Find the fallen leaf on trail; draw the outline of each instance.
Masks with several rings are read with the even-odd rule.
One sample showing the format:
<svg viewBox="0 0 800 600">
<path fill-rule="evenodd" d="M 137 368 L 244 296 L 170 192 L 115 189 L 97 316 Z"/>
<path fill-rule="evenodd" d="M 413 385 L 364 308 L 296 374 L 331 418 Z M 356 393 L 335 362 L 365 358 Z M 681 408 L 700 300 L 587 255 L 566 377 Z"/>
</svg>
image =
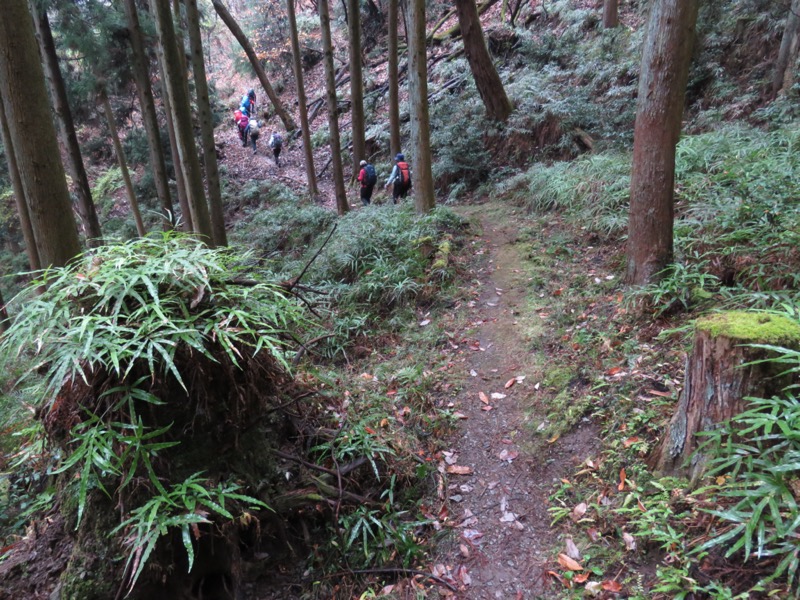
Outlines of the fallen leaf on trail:
<svg viewBox="0 0 800 600">
<path fill-rule="evenodd" d="M 622 585 L 618 582 L 614 580 L 607 580 L 602 582 L 602 588 L 607 591 L 614 592 L 619 592 L 623 590 Z"/>
<path fill-rule="evenodd" d="M 422 327 L 426 326 L 431 323 L 430 319 L 425 319 L 419 323 L 419 326 Z"/>
<path fill-rule="evenodd" d="M 633 436 L 623 441 L 623 444 L 624 448 L 628 448 L 633 444 L 640 441 L 638 437 L 639 436 Z"/>
<path fill-rule="evenodd" d="M 598 582 L 588 582 L 585 587 L 586 592 L 590 595 L 594 597 L 600 594 L 602 590 L 601 584 Z"/>
<path fill-rule="evenodd" d="M 642 512 L 646 512 L 646 509 L 644 505 L 641 501 L 642 500 L 637 499 L 637 503 L 638 507 Z"/>
<path fill-rule="evenodd" d="M 555 442 L 559 439 L 560 435 L 561 434 L 557 433 L 556 434 L 546 441 L 551 444 Z"/>
<path fill-rule="evenodd" d="M 505 512 L 500 519 L 501 522 L 512 522 L 516 521 L 516 517 L 515 513 L 511 512 Z"/>
<path fill-rule="evenodd" d="M 635 551 L 637 546 L 635 538 L 630 534 L 626 532 L 623 532 L 622 535 L 626 548 L 626 550 L 631 551 Z"/>
<path fill-rule="evenodd" d="M 477 377 L 478 375 L 477 370 L 476 372 L 473 368 L 469 373 L 471 377 Z"/>
<path fill-rule="evenodd" d="M 612 367 L 606 371 L 606 375 L 612 376 L 617 374 L 623 371 L 624 370 L 620 367 Z"/>
<path fill-rule="evenodd" d="M 557 560 L 562 567 L 568 570 L 573 571 L 582 571 L 583 567 L 576 561 L 567 555 L 563 553 L 559 553 Z"/>
<path fill-rule="evenodd" d="M 503 399 L 507 397 L 507 395 L 502 393 L 494 392 L 491 393 L 491 398 L 497 400 Z"/>
<path fill-rule="evenodd" d="M 449 465 L 446 469 L 447 473 L 462 475 L 472 475 L 472 468 L 468 466 L 460 465 Z"/>
<path fill-rule="evenodd" d="M 460 565 L 457 570 L 456 574 L 464 586 L 469 586 L 471 583 L 471 578 L 465 566 L 464 565 Z"/>
<path fill-rule="evenodd" d="M 665 397 L 669 398 L 673 396 L 671 392 L 662 392 L 657 390 L 649 389 L 651 390 L 646 390 L 646 393 L 657 396 L 661 397 Z"/>
<path fill-rule="evenodd" d="M 374 435 L 376 434 L 376 431 L 369 427 L 366 427 L 364 428 L 367 433 Z"/>
<path fill-rule="evenodd" d="M 464 544 L 459 544 L 459 548 L 461 555 L 465 558 L 469 558 L 470 554 L 470 550 L 468 545 Z"/>
<path fill-rule="evenodd" d="M 587 534 L 590 539 L 592 542 L 596 542 L 600 540 L 601 539 L 601 535 L 599 531 L 595 528 L 591 528 L 587 530 Z"/>
<path fill-rule="evenodd" d="M 504 388 L 507 389 L 511 388 L 511 387 L 517 383 L 517 382 L 516 378 L 512 378 L 505 383 Z"/>
<path fill-rule="evenodd" d="M 515 459 L 519 456 L 519 451 L 511 451 L 504 449 L 498 455 L 499 460 L 505 460 L 509 462 L 513 461 Z"/>
<path fill-rule="evenodd" d="M 483 537 L 483 533 L 477 530 L 473 529 L 464 529 L 461 535 L 465 540 L 470 541 L 474 541 L 479 539 Z"/>
<path fill-rule="evenodd" d="M 486 411 L 490 411 L 494 408 L 493 407 L 489 405 L 486 405 L 481 407 L 481 410 Z"/>
<path fill-rule="evenodd" d="M 573 577 L 573 581 L 577 583 L 583 583 L 589 578 L 591 574 L 588 572 L 583 572 L 585 573 L 578 574 Z"/>
<path fill-rule="evenodd" d="M 457 419 L 468 419 L 467 415 L 466 415 L 463 413 L 457 411 L 453 413 L 453 417 Z"/>
<path fill-rule="evenodd" d="M 391 584 L 386 586 L 381 590 L 380 595 L 387 595 L 391 594 L 394 589 L 395 585 Z"/>
<path fill-rule="evenodd" d="M 618 486 L 618 491 L 623 491 L 625 486 L 626 478 L 626 473 L 624 468 L 623 467 L 620 471 L 620 482 Z"/>
<path fill-rule="evenodd" d="M 534 389 L 537 390 L 539 389 L 541 384 L 537 382 L 534 386 Z"/>
<path fill-rule="evenodd" d="M 553 296 L 559 296 L 562 294 L 563 290 L 563 288 L 559 288 L 555 290 L 552 293 Z"/>
<path fill-rule="evenodd" d="M 566 554 L 571 558 L 577 561 L 581 559 L 581 555 L 580 551 L 575 544 L 571 538 L 567 538 L 565 543 L 566 549 Z"/>
<path fill-rule="evenodd" d="M 721 485 L 720 486 L 725 484 L 728 478 L 728 476 L 723 475 L 722 476 L 718 476 L 715 480 L 717 485 Z"/>
<path fill-rule="evenodd" d="M 458 527 L 469 527 L 477 524 L 478 522 L 478 518 L 473 516 L 466 519 L 459 524 Z"/>
<path fill-rule="evenodd" d="M 489 404 L 489 399 L 487 395 L 484 392 L 480 391 L 479 394 L 480 401 L 485 404 Z"/>
<path fill-rule="evenodd" d="M 548 571 L 547 573 L 556 579 L 563 585 L 568 588 L 572 587 L 571 586 L 570 582 L 562 577 L 561 575 L 554 571 Z"/>
<path fill-rule="evenodd" d="M 389 422 L 388 418 L 383 418 L 380 422 L 380 427 L 384 428 L 389 426 Z"/>
<path fill-rule="evenodd" d="M 583 502 L 574 507 L 571 513 L 571 517 L 574 521 L 578 521 L 586 512 L 588 507 L 586 503 Z"/>
</svg>

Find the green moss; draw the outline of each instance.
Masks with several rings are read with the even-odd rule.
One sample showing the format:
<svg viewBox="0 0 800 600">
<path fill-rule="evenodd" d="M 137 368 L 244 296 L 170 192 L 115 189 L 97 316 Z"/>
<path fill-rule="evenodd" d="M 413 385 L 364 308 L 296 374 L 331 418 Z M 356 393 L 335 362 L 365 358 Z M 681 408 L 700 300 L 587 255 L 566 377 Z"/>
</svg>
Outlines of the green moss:
<svg viewBox="0 0 800 600">
<path fill-rule="evenodd" d="M 706 331 L 715 337 L 722 336 L 738 340 L 747 343 L 756 343 L 789 346 L 793 347 L 800 346 L 800 324 L 788 317 L 760 312 L 734 311 L 728 311 L 700 319 L 696 323 L 696 329 Z"/>
<path fill-rule="evenodd" d="M 555 367 L 549 370 L 545 373 L 543 383 L 546 387 L 561 391 L 568 386 L 569 382 L 574 378 L 574 372 L 570 367 L 566 366 L 562 367 Z"/>
</svg>

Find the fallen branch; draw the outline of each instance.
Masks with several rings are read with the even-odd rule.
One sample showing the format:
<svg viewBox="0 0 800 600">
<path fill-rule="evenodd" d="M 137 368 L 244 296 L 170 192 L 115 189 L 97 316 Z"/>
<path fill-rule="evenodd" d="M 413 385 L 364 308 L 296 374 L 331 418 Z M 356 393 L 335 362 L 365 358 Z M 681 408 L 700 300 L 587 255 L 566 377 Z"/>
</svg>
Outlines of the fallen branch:
<svg viewBox="0 0 800 600">
<path fill-rule="evenodd" d="M 458 592 L 457 588 L 442 578 L 431 573 L 415 569 L 407 568 L 397 567 L 395 568 L 383 568 L 365 569 L 342 571 L 323 576 L 326 579 L 357 574 L 382 574 L 411 575 L 418 575 L 429 579 L 447 588 L 453 592 Z"/>
</svg>

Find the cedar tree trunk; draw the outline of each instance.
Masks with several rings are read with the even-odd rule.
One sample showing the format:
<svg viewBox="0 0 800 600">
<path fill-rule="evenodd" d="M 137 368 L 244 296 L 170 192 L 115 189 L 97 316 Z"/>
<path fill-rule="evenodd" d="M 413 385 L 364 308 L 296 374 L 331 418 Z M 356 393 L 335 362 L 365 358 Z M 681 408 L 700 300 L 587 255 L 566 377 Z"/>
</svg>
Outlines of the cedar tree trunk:
<svg viewBox="0 0 800 600">
<path fill-rule="evenodd" d="M 217 13 L 237 40 L 247 56 L 259 80 L 275 110 L 287 131 L 291 132 L 297 128 L 292 118 L 286 110 L 280 100 L 273 88 L 253 48 L 248 39 L 228 10 L 224 5 L 221 0 L 212 0 L 212 3 Z"/>
<path fill-rule="evenodd" d="M 131 179 L 123 149 L 119 137 L 112 108 L 103 83 L 99 82 L 98 100 L 102 107 L 105 115 L 120 169 L 121 171 L 131 210 L 136 226 L 137 232 L 140 237 L 144 237 L 146 232 Z"/>
<path fill-rule="evenodd" d="M 196 149 L 191 118 L 191 108 L 185 83 L 185 72 L 181 70 L 181 63 L 170 11 L 168 0 L 152 0 L 151 5 L 156 24 L 163 63 L 163 70 L 175 131 L 179 161 L 177 168 L 183 169 L 187 201 L 191 215 L 194 231 L 200 235 L 205 243 L 213 246 L 213 238 L 203 185 L 202 175 Z"/>
<path fill-rule="evenodd" d="M 33 23 L 25 0 L 3 0 L 2 15 L 0 19 L 0 89 L 11 142 L 28 207 L 37 249 L 43 267 L 66 265 L 68 261 L 80 253 L 81 249 L 53 121 L 45 81 L 45 76 L 39 56 Z"/>
<path fill-rule="evenodd" d="M 316 199 L 319 195 L 313 155 L 308 117 L 307 104 L 304 82 L 301 56 L 294 4 L 294 0 L 287 0 L 287 10 L 292 48 L 294 73 L 296 78 L 296 87 L 305 158 L 305 167 L 309 192 L 312 199 Z"/>
<path fill-rule="evenodd" d="M 185 0 L 192 63 L 199 116 L 203 154 L 208 192 L 211 226 L 215 246 L 227 246 L 227 239 L 224 218 L 224 212 L 221 194 L 219 173 L 214 136 L 214 127 L 205 68 L 197 0 Z"/>
<path fill-rule="evenodd" d="M 513 109 L 512 105 L 506 94 L 501 80 L 495 68 L 485 42 L 475 0 L 455 0 L 465 53 L 468 62 L 479 93 L 486 109 L 488 117 L 492 120 L 500 122 L 505 122 Z"/>
<path fill-rule="evenodd" d="M 772 84 L 773 97 L 790 88 L 793 81 L 794 66 L 800 45 L 800 0 L 793 0 L 790 7 L 773 75 Z"/>
<path fill-rule="evenodd" d="M 33 272 L 41 269 L 41 265 L 24 193 L 24 189 L 17 165 L 10 133 L 5 115 L 2 98 L 0 94 L 0 117 L 1 139 L 5 150 L 5 154 L 19 219 L 29 263 L 30 268 Z"/>
<path fill-rule="evenodd" d="M 398 0 L 389 0 L 388 11 L 388 72 L 389 104 L 390 148 L 392 158 L 401 151 L 400 127 L 398 65 L 398 31 L 399 25 L 398 12 Z"/>
<path fill-rule="evenodd" d="M 627 282 L 636 285 L 648 284 L 673 261 L 673 209 L 675 150 L 680 134 L 684 101 L 699 1 L 695 0 L 656 0 L 651 9 L 639 80 L 630 194 L 629 231 L 627 253 Z"/>
<path fill-rule="evenodd" d="M 603 9 L 603 26 L 607 29 L 616 27 L 619 25 L 618 12 L 618 4 L 619 0 L 604 0 Z"/>
<path fill-rule="evenodd" d="M 790 381 L 782 373 L 786 366 L 761 361 L 768 355 L 766 349 L 750 347 L 754 343 L 800 348 L 800 325 L 784 316 L 740 311 L 715 314 L 696 322 L 693 350 L 687 360 L 684 386 L 678 405 L 662 440 L 650 461 L 656 469 L 665 474 L 684 474 L 694 482 L 702 475 L 707 458 L 700 453 L 695 452 L 702 440 L 697 434 L 711 429 L 744 410 L 747 397 L 767 398 L 779 393 Z"/>
<path fill-rule="evenodd" d="M 350 42 L 349 50 L 350 68 L 350 83 L 351 99 L 353 168 L 351 181 L 354 181 L 360 169 L 359 163 L 365 156 L 365 124 L 363 94 L 363 83 L 361 57 L 361 25 L 360 4 L 359 0 L 347 0 L 349 16 L 348 23 Z"/>
<path fill-rule="evenodd" d="M 337 211 L 340 216 L 346 214 L 349 209 L 345 188 L 341 152 L 338 118 L 338 105 L 335 80 L 328 0 L 318 0 L 318 6 L 321 28 L 322 47 L 323 51 L 326 82 L 326 92 L 332 167 Z"/>
<path fill-rule="evenodd" d="M 409 96 L 411 107 L 411 137 L 413 152 L 414 173 L 412 178 L 416 211 L 421 214 L 434 209 L 435 199 L 431 166 L 430 129 L 428 106 L 426 35 L 425 0 L 409 0 L 407 22 L 411 28 L 407 32 L 409 59 Z"/>
<path fill-rule="evenodd" d="M 102 234 L 80 149 L 64 82 L 60 69 L 54 41 L 46 11 L 41 8 L 35 0 L 29 0 L 29 6 L 35 27 L 42 56 L 42 62 L 49 87 L 59 129 L 67 160 L 66 166 L 73 181 L 77 199 L 76 207 L 85 231 L 88 247 L 102 246 Z"/>
</svg>

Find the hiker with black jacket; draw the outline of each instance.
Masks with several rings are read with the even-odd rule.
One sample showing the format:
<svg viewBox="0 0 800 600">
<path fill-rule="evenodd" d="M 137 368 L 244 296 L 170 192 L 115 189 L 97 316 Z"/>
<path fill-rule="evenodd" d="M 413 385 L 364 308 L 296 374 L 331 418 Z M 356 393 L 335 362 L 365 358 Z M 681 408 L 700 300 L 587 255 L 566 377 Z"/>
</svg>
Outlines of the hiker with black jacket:
<svg viewBox="0 0 800 600">
<path fill-rule="evenodd" d="M 390 184 L 394 184 L 392 190 L 393 204 L 397 204 L 398 198 L 406 198 L 409 190 L 411 189 L 411 173 L 410 168 L 402 153 L 398 153 L 395 158 L 395 164 L 391 172 L 390 176 L 387 180 L 384 189 L 388 188 Z"/>
<path fill-rule="evenodd" d="M 374 166 L 364 160 L 360 160 L 360 171 L 357 180 L 361 183 L 360 191 L 360 195 L 363 205 L 366 206 L 371 203 L 371 198 L 375 184 L 377 183 L 377 175 Z"/>
</svg>

